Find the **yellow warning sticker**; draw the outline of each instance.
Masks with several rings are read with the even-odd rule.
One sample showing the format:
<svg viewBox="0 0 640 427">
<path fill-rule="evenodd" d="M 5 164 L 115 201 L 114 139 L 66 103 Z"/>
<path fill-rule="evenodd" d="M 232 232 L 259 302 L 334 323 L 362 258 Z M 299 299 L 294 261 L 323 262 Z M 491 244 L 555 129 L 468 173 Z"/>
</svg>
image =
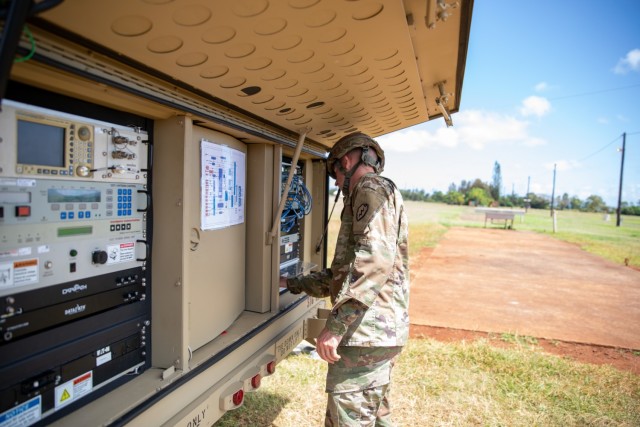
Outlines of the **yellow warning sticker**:
<svg viewBox="0 0 640 427">
<path fill-rule="evenodd" d="M 93 372 L 89 371 L 60 385 L 55 388 L 55 409 L 57 410 L 65 406 L 87 394 L 93 390 Z"/>
<path fill-rule="evenodd" d="M 73 393 L 73 382 L 69 381 L 55 388 L 55 408 L 56 410 L 72 402 L 74 398 Z"/>
</svg>

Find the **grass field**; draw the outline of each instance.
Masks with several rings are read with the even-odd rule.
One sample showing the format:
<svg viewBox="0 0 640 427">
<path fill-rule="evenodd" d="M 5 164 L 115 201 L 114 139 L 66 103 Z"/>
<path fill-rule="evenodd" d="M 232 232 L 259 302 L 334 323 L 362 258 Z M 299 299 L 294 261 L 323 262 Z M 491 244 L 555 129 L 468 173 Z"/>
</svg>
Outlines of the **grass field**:
<svg viewBox="0 0 640 427">
<path fill-rule="evenodd" d="M 515 230 L 532 231 L 549 235 L 553 237 L 579 245 L 584 250 L 596 254 L 619 264 L 626 263 L 635 267 L 640 267 L 640 216 L 622 216 L 621 226 L 617 228 L 615 215 L 611 215 L 607 218 L 602 214 L 581 212 L 568 210 L 556 212 L 556 228 L 555 233 L 552 218 L 548 210 L 529 209 L 525 216 L 515 218 L 514 225 Z M 406 202 L 410 225 L 410 243 L 413 254 L 422 247 L 431 247 L 436 245 L 440 237 L 451 226 L 484 227 L 484 214 L 476 212 L 475 208 L 466 206 L 455 206 L 433 203 L 413 202 Z M 487 227 L 501 227 L 499 223 Z"/>
<path fill-rule="evenodd" d="M 395 422 L 401 426 L 640 426 L 640 376 L 605 366 L 588 365 L 545 353 L 532 337 L 521 337 L 509 348 L 498 348 L 485 341 L 443 343 L 430 339 L 411 339 L 402 355 L 394 373 L 392 394 Z M 260 390 L 247 396 L 244 406 L 225 415 L 216 426 L 269 426 L 290 427 L 323 425 L 325 404 L 324 383 L 327 363 L 304 354 L 291 355 L 279 364 L 275 375 L 264 380 Z M 623 217 L 622 227 L 615 227 L 615 215 L 606 222 L 602 215 L 567 211 L 558 211 L 555 234 L 549 211 L 530 210 L 522 220 L 516 219 L 514 228 L 542 233 L 577 244 L 582 248 L 618 263 L 640 267 L 640 217 Z M 451 226 L 484 227 L 484 214 L 476 213 L 475 208 L 416 202 L 406 202 L 410 224 L 410 252 L 413 256 L 423 248 L 436 246 L 439 239 Z M 333 254 L 333 241 L 337 232 L 340 209 L 339 205 L 330 224 L 329 252 Z"/>
</svg>

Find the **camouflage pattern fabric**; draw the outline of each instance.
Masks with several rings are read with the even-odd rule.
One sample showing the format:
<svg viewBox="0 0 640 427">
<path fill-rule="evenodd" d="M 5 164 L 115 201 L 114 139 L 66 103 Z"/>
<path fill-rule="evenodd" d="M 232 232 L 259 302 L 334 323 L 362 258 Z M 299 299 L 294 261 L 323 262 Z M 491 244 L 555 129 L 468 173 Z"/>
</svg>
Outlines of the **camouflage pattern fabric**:
<svg viewBox="0 0 640 427">
<path fill-rule="evenodd" d="M 389 394 L 392 368 L 403 347 L 340 347 L 339 352 L 341 359 L 328 367 L 326 390 L 329 394 L 325 422 L 325 426 L 391 426 L 391 412 Z"/>
<path fill-rule="evenodd" d="M 409 327 L 408 307 L 409 303 L 408 223 L 400 193 L 391 181 L 374 173 L 361 176 L 351 194 L 345 196 L 335 255 L 330 269 L 287 280 L 287 287 L 293 293 L 305 292 L 316 297 L 330 296 L 333 307 L 326 324 L 328 331 L 343 337 L 337 350 L 341 358 L 328 366 L 326 390 L 329 394 L 325 426 L 392 426 L 388 393 L 393 365 L 403 346 L 408 341 Z"/>
<path fill-rule="evenodd" d="M 383 347 L 404 345 L 408 339 L 409 325 L 408 307 L 409 303 L 408 223 L 400 193 L 391 181 L 374 173 L 362 176 L 351 193 L 345 197 L 335 255 L 330 269 L 287 280 L 287 286 L 292 293 L 304 292 L 315 297 L 330 296 L 333 304 L 332 312 L 327 322 L 327 328 L 336 335 L 343 336 L 340 346 L 360 346 Z"/>
<path fill-rule="evenodd" d="M 360 427 L 365 426 L 388 427 L 392 427 L 393 425 L 390 419 L 391 412 L 387 396 L 390 388 L 389 384 L 360 392 L 350 393 L 329 394 L 325 419 L 325 427 Z"/>
</svg>

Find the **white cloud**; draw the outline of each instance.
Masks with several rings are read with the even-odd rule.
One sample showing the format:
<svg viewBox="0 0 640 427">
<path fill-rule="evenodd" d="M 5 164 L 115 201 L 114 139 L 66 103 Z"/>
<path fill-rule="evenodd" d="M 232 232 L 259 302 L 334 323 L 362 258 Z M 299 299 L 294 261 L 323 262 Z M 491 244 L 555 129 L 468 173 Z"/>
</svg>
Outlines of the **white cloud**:
<svg viewBox="0 0 640 427">
<path fill-rule="evenodd" d="M 605 125 L 610 123 L 609 119 L 605 117 L 600 117 L 596 120 L 598 124 L 603 124 Z"/>
<path fill-rule="evenodd" d="M 523 141 L 524 145 L 531 147 L 539 146 L 548 144 L 547 143 L 547 141 L 541 138 L 533 137 L 529 137 Z"/>
<path fill-rule="evenodd" d="M 426 130 L 416 129 L 409 129 L 378 137 L 377 139 L 384 151 L 409 152 L 422 151 L 426 148 L 440 145 L 450 147 L 457 146 L 455 132 L 447 132 L 447 129 L 440 129 L 434 134 Z"/>
<path fill-rule="evenodd" d="M 441 127 L 433 131 L 422 129 L 411 129 L 390 134 L 377 138 L 384 150 L 407 153 L 438 147 L 454 148 L 460 145 L 469 147 L 475 150 L 481 150 L 488 146 L 500 143 L 520 143 L 527 146 L 537 146 L 546 144 L 546 141 L 529 135 L 528 130 L 529 123 L 515 117 L 503 114 L 478 110 L 466 110 L 453 115 L 454 126 L 449 128 Z"/>
<path fill-rule="evenodd" d="M 551 107 L 550 103 L 546 98 L 537 96 L 530 96 L 522 101 L 522 107 L 520 108 L 520 112 L 524 117 L 533 115 L 535 116 L 542 117 L 550 111 Z"/>
<path fill-rule="evenodd" d="M 454 117 L 454 127 L 456 122 L 459 127 L 458 131 L 462 142 L 472 148 L 477 150 L 482 149 L 489 144 L 501 142 L 522 141 L 528 138 L 527 131 L 528 123 L 510 116 L 497 113 L 474 110 L 468 110 L 456 115 L 457 121 Z"/>
<path fill-rule="evenodd" d="M 536 92 L 543 92 L 549 89 L 549 85 L 545 82 L 541 82 L 537 84 L 536 84 L 534 88 Z"/>
<path fill-rule="evenodd" d="M 625 57 L 620 59 L 616 65 L 613 71 L 617 74 L 625 74 L 631 71 L 635 71 L 640 72 L 640 49 L 634 49 L 629 51 Z"/>
</svg>

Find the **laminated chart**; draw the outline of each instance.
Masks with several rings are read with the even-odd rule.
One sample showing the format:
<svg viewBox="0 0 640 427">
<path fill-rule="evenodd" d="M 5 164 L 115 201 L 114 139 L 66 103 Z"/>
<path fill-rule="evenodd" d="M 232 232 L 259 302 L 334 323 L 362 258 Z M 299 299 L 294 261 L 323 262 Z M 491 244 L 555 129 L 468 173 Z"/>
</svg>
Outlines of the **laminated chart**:
<svg viewBox="0 0 640 427">
<path fill-rule="evenodd" d="M 246 154 L 240 151 L 224 145 L 213 143 L 203 139 L 201 143 L 201 230 L 210 230 L 224 228 L 244 222 Z"/>
</svg>

